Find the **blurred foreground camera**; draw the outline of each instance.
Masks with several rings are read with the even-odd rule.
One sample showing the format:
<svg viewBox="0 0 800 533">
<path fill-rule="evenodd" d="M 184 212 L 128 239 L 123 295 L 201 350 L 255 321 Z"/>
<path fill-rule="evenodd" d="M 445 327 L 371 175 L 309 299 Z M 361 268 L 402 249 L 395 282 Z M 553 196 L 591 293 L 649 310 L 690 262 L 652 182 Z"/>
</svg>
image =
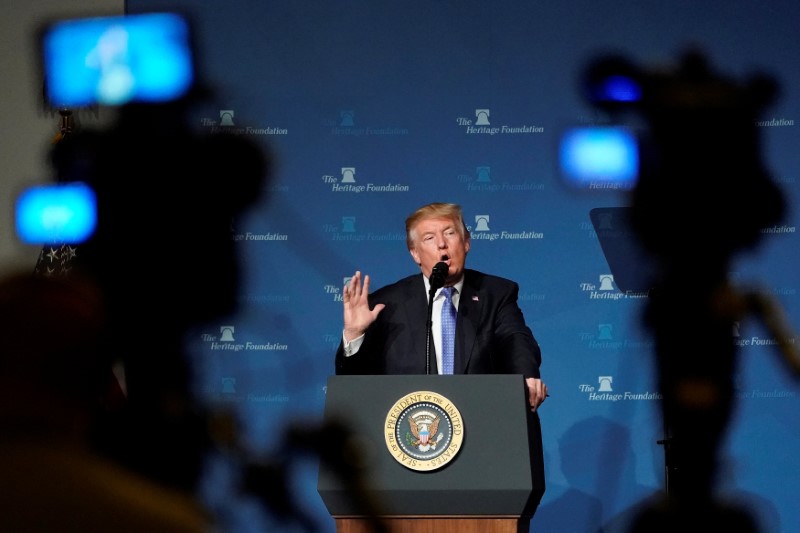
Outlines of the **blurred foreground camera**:
<svg viewBox="0 0 800 533">
<path fill-rule="evenodd" d="M 40 31 L 39 41 L 46 98 L 55 107 L 73 107 L 93 105 L 120 105 L 128 103 L 156 103 L 174 100 L 183 96 L 192 88 L 195 76 L 195 69 L 189 24 L 182 16 L 174 13 L 148 13 L 136 15 L 99 17 L 63 20 L 45 25 Z"/>
<path fill-rule="evenodd" d="M 162 12 L 133 15 L 87 17 L 53 21 L 43 24 L 37 33 L 38 61 L 42 77 L 46 103 L 59 111 L 61 116 L 60 133 L 55 141 L 62 142 L 73 134 L 74 107 L 105 106 L 121 110 L 127 105 L 168 106 L 185 99 L 196 86 L 196 70 L 190 26 L 185 16 L 175 13 Z M 98 217 L 95 183 L 89 184 L 90 165 L 80 164 L 72 167 L 68 176 L 64 170 L 59 168 L 58 183 L 27 188 L 18 196 L 15 206 L 16 235 L 23 243 L 45 245 L 64 244 L 73 245 L 83 243 L 93 235 Z M 138 113 L 145 114 L 144 108 L 139 108 Z M 106 180 L 119 173 L 114 171 Z"/>
</svg>

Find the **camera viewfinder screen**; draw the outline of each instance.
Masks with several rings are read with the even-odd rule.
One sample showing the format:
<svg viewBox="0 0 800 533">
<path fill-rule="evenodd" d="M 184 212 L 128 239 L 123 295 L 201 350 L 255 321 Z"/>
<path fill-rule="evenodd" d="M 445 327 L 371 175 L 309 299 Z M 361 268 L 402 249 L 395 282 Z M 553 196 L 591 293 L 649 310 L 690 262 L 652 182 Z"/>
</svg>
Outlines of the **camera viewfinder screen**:
<svg viewBox="0 0 800 533">
<path fill-rule="evenodd" d="M 37 186 L 26 189 L 17 199 L 15 209 L 17 235 L 22 242 L 30 244 L 51 244 L 55 243 L 76 244 L 83 242 L 93 234 L 97 219 L 95 193 L 89 186 L 80 182 L 75 182 L 70 184 Z"/>
<path fill-rule="evenodd" d="M 591 188 L 605 185 L 624 190 L 633 188 L 638 177 L 639 165 L 638 143 L 634 134 L 624 127 L 581 127 L 570 129 L 563 135 L 559 149 L 559 163 L 562 174 L 568 183 L 579 188 Z"/>
<path fill-rule="evenodd" d="M 47 101 L 53 106 L 68 107 L 95 105 L 115 106 L 131 102 L 153 103 L 170 101 L 181 97 L 190 89 L 194 81 L 194 70 L 189 27 L 184 17 L 171 13 L 152 13 L 147 14 L 64 20 L 49 25 L 42 34 L 42 57 Z"/>
</svg>

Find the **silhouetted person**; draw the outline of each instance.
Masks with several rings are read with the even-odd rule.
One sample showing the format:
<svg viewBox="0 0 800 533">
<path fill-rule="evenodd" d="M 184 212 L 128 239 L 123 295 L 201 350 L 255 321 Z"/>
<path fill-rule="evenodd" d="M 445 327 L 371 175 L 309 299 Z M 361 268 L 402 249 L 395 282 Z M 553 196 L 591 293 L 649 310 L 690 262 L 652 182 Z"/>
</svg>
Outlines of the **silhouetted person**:
<svg viewBox="0 0 800 533">
<path fill-rule="evenodd" d="M 98 453 L 92 442 L 93 426 L 106 408 L 109 360 L 103 341 L 107 317 L 103 296 L 93 282 L 78 277 L 50 278 L 26 273 L 12 275 L 0 280 L 0 452 L 0 530 L 17 532 L 80 531 L 89 533 L 110 531 L 127 532 L 158 531 L 199 532 L 208 530 L 209 518 L 190 495 L 164 486 L 121 466 Z"/>
</svg>

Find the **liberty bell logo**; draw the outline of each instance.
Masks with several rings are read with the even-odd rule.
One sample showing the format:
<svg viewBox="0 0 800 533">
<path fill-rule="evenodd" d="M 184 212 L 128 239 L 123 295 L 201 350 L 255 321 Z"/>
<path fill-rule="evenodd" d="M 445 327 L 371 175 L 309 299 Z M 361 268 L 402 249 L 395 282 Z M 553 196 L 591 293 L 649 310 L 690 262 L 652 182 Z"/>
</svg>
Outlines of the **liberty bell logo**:
<svg viewBox="0 0 800 533">
<path fill-rule="evenodd" d="M 232 342 L 235 340 L 233 335 L 234 331 L 234 326 L 221 326 L 220 329 L 221 336 L 219 341 L 228 342 Z"/>
</svg>

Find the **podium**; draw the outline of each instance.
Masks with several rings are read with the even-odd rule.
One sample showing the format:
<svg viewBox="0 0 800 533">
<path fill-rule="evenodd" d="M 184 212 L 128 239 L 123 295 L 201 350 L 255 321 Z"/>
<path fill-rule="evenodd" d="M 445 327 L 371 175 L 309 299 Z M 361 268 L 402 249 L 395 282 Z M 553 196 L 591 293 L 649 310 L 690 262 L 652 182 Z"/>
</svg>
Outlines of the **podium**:
<svg viewBox="0 0 800 533">
<path fill-rule="evenodd" d="M 319 465 L 318 492 L 335 521 L 338 533 L 404 532 L 513 533 L 527 532 L 533 515 L 545 490 L 541 429 L 538 415 L 528 408 L 527 390 L 522 375 L 360 375 L 356 376 L 331 376 L 328 381 L 324 416 L 326 421 L 339 423 L 348 428 L 352 438 L 344 462 L 363 463 L 363 490 L 359 493 L 343 478 L 341 464 L 337 469 L 324 460 Z M 392 438 L 395 431 L 409 435 L 403 409 L 414 407 L 414 402 L 432 399 L 431 405 L 453 416 L 449 426 L 453 439 L 441 456 L 420 469 L 420 463 L 397 446 L 404 437 Z M 373 502 L 380 516 L 365 516 L 365 501 Z"/>
</svg>

